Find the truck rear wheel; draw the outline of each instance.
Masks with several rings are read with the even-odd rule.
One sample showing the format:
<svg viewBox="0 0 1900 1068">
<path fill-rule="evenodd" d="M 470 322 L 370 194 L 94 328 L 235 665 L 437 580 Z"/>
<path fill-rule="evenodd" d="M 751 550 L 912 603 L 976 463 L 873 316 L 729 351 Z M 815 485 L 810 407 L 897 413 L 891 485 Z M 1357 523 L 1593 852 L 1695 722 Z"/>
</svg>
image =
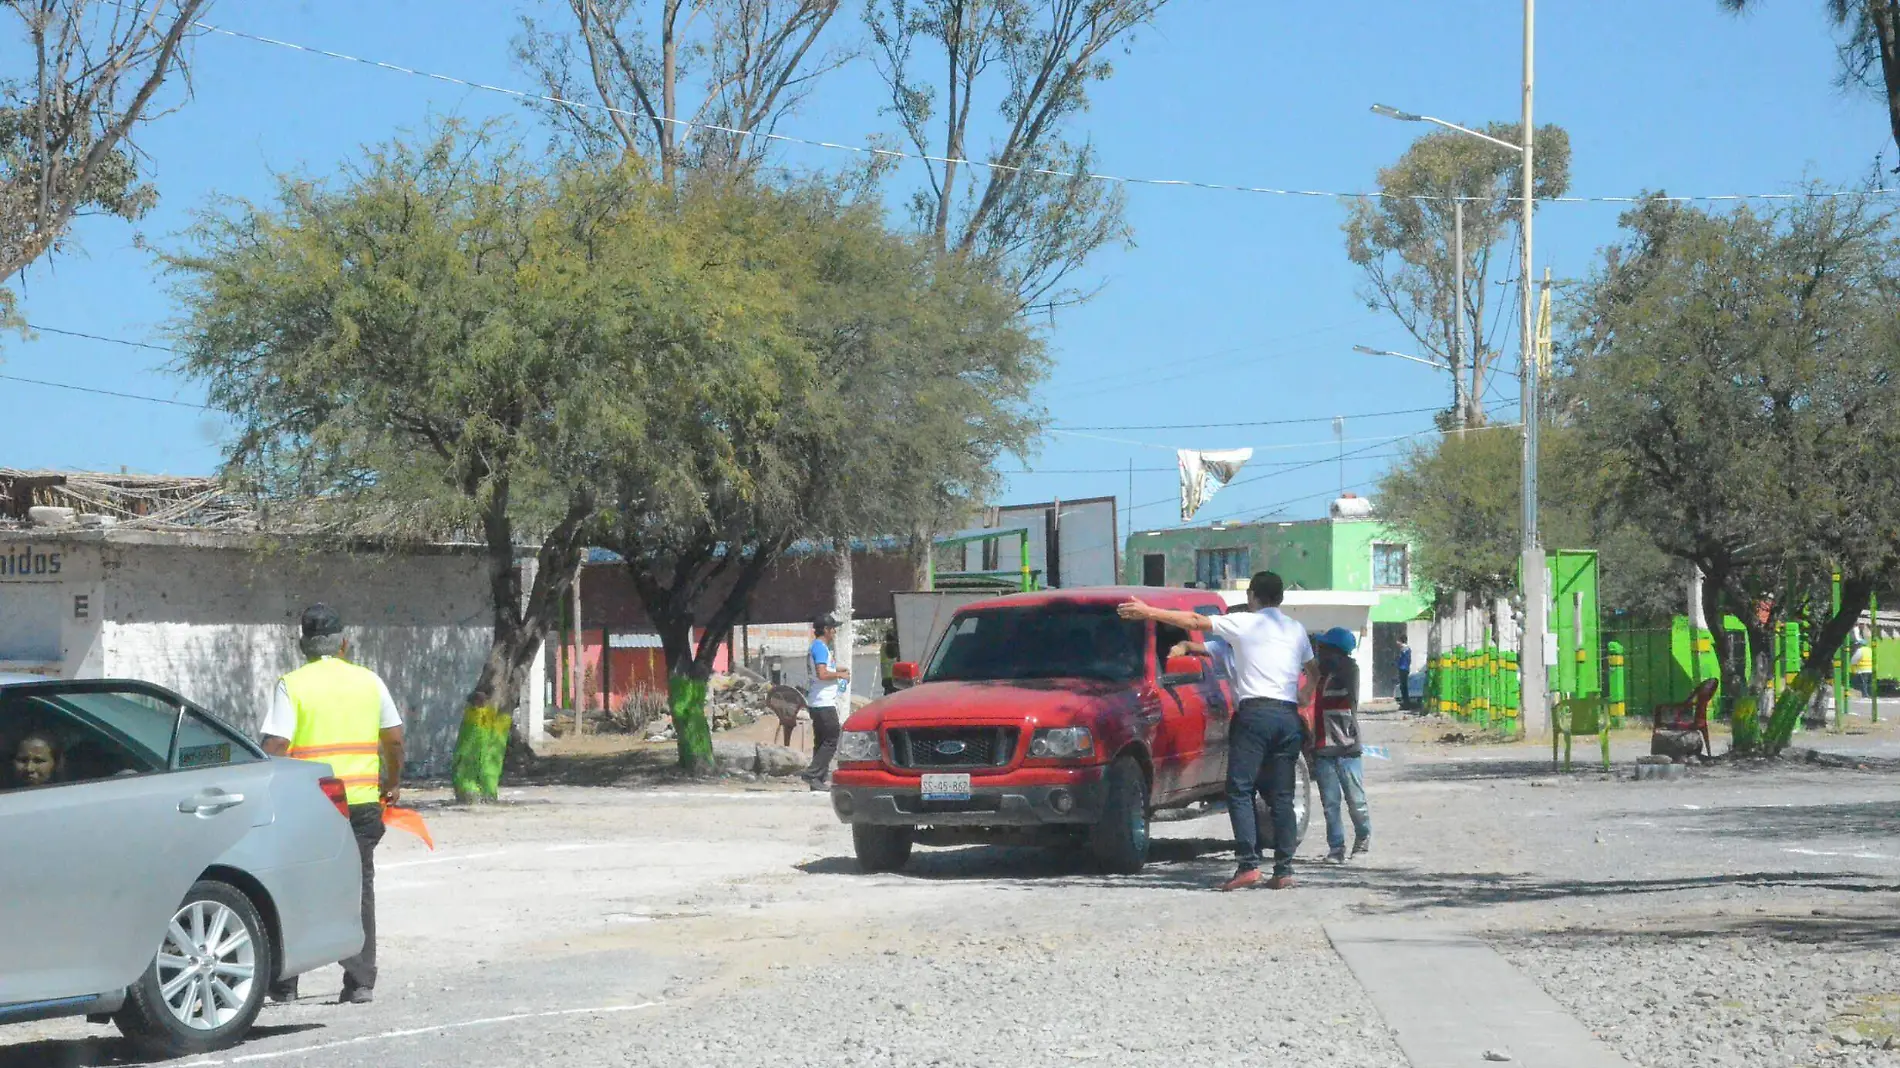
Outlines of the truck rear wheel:
<svg viewBox="0 0 1900 1068">
<path fill-rule="evenodd" d="M 906 826 L 885 826 L 854 824 L 852 830 L 855 853 L 862 871 L 868 873 L 892 872 L 903 868 L 910 858 L 915 838 L 915 828 Z"/>
<path fill-rule="evenodd" d="M 1092 854 L 1106 871 L 1117 874 L 1136 874 L 1143 868 L 1148 857 L 1150 842 L 1147 781 L 1139 763 L 1130 757 L 1124 756 L 1115 761 L 1104 780 L 1106 797 L 1100 821 L 1090 830 L 1089 843 Z"/>
</svg>

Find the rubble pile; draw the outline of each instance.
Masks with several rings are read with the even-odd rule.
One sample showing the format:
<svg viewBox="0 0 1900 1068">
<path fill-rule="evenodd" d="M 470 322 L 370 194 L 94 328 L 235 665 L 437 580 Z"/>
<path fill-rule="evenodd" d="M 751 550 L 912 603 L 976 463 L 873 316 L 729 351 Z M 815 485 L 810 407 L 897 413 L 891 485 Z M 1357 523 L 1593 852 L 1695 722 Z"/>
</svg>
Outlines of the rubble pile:
<svg viewBox="0 0 1900 1068">
<path fill-rule="evenodd" d="M 711 729 L 715 733 L 749 725 L 768 713 L 767 697 L 771 687 L 765 682 L 747 673 L 715 676 L 709 683 L 706 705 L 706 711 Z M 676 737 L 670 717 L 663 714 L 656 717 L 647 725 L 645 738 L 649 741 L 669 741 Z"/>
</svg>

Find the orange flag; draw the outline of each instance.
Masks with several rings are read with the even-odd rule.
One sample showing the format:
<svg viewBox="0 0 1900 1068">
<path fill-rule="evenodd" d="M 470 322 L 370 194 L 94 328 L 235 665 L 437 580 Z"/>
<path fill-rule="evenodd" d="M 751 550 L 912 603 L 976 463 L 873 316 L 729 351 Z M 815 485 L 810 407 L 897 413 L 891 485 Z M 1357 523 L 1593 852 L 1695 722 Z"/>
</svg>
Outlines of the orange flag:
<svg viewBox="0 0 1900 1068">
<path fill-rule="evenodd" d="M 419 838 L 433 851 L 435 847 L 432 837 L 420 813 L 414 810 L 387 805 L 383 809 L 382 820 L 386 827 L 397 829 L 414 835 Z"/>
</svg>

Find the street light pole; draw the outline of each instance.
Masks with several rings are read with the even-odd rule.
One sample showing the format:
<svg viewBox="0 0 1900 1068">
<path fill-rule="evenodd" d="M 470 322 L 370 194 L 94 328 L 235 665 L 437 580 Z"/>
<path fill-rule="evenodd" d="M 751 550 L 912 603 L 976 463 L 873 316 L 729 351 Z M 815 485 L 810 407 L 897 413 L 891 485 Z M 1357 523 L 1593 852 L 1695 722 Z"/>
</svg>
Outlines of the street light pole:
<svg viewBox="0 0 1900 1068">
<path fill-rule="evenodd" d="M 1464 339 L 1464 328 L 1466 312 L 1465 293 L 1465 268 L 1463 244 L 1463 200 L 1462 192 L 1454 202 L 1453 256 L 1455 263 L 1455 286 L 1456 292 L 1451 371 L 1454 384 L 1455 426 L 1462 429 L 1475 425 L 1468 406 L 1461 369 L 1467 357 Z M 1476 362 L 1475 355 L 1471 358 L 1473 392 L 1477 386 Z M 1474 401 L 1469 408 L 1478 407 Z"/>
<path fill-rule="evenodd" d="M 1522 470 L 1522 525 L 1521 566 L 1524 603 L 1524 631 L 1520 645 L 1520 722 L 1525 733 L 1540 734 L 1547 730 L 1549 713 L 1545 654 L 1548 602 L 1544 554 L 1540 543 L 1538 523 L 1538 471 L 1541 386 L 1535 339 L 1535 312 L 1532 296 L 1534 191 L 1533 87 L 1534 83 L 1534 0 L 1524 0 L 1521 148 L 1522 159 L 1520 300 L 1521 310 L 1521 405 L 1524 428 Z"/>
</svg>

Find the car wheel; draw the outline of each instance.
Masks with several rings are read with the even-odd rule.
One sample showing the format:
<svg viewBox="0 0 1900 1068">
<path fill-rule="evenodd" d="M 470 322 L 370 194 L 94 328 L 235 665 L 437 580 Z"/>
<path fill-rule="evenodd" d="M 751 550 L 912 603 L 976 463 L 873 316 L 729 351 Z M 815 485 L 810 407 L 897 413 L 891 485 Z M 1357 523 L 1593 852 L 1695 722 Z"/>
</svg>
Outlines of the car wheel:
<svg viewBox="0 0 1900 1068">
<path fill-rule="evenodd" d="M 270 935 L 252 901 L 234 886 L 214 880 L 201 880 L 190 889 L 172 919 L 151 964 L 128 991 L 127 1001 L 114 1020 L 131 1043 L 148 1052 L 174 1057 L 209 1052 L 234 1044 L 246 1034 L 262 1007 L 273 972 L 275 954 Z"/>
<path fill-rule="evenodd" d="M 1141 767 L 1133 758 L 1124 756 L 1112 764 L 1105 779 L 1105 802 L 1100 820 L 1090 831 L 1090 850 L 1103 868 L 1111 874 L 1136 874 L 1145 866 L 1150 846 L 1150 830 L 1147 781 Z"/>
<path fill-rule="evenodd" d="M 1303 757 L 1296 761 L 1295 782 L 1293 800 L 1296 826 L 1295 839 L 1295 849 L 1303 841 L 1308 829 L 1312 805 L 1313 782 L 1308 761 Z M 1270 806 L 1264 796 L 1256 794 L 1254 801 L 1260 848 L 1265 858 L 1272 859 L 1274 852 L 1273 831 Z"/>
<path fill-rule="evenodd" d="M 866 873 L 893 872 L 904 867 L 911 855 L 915 837 L 915 828 L 906 826 L 886 826 L 853 824 L 852 831 L 855 852 L 862 871 Z"/>
</svg>

